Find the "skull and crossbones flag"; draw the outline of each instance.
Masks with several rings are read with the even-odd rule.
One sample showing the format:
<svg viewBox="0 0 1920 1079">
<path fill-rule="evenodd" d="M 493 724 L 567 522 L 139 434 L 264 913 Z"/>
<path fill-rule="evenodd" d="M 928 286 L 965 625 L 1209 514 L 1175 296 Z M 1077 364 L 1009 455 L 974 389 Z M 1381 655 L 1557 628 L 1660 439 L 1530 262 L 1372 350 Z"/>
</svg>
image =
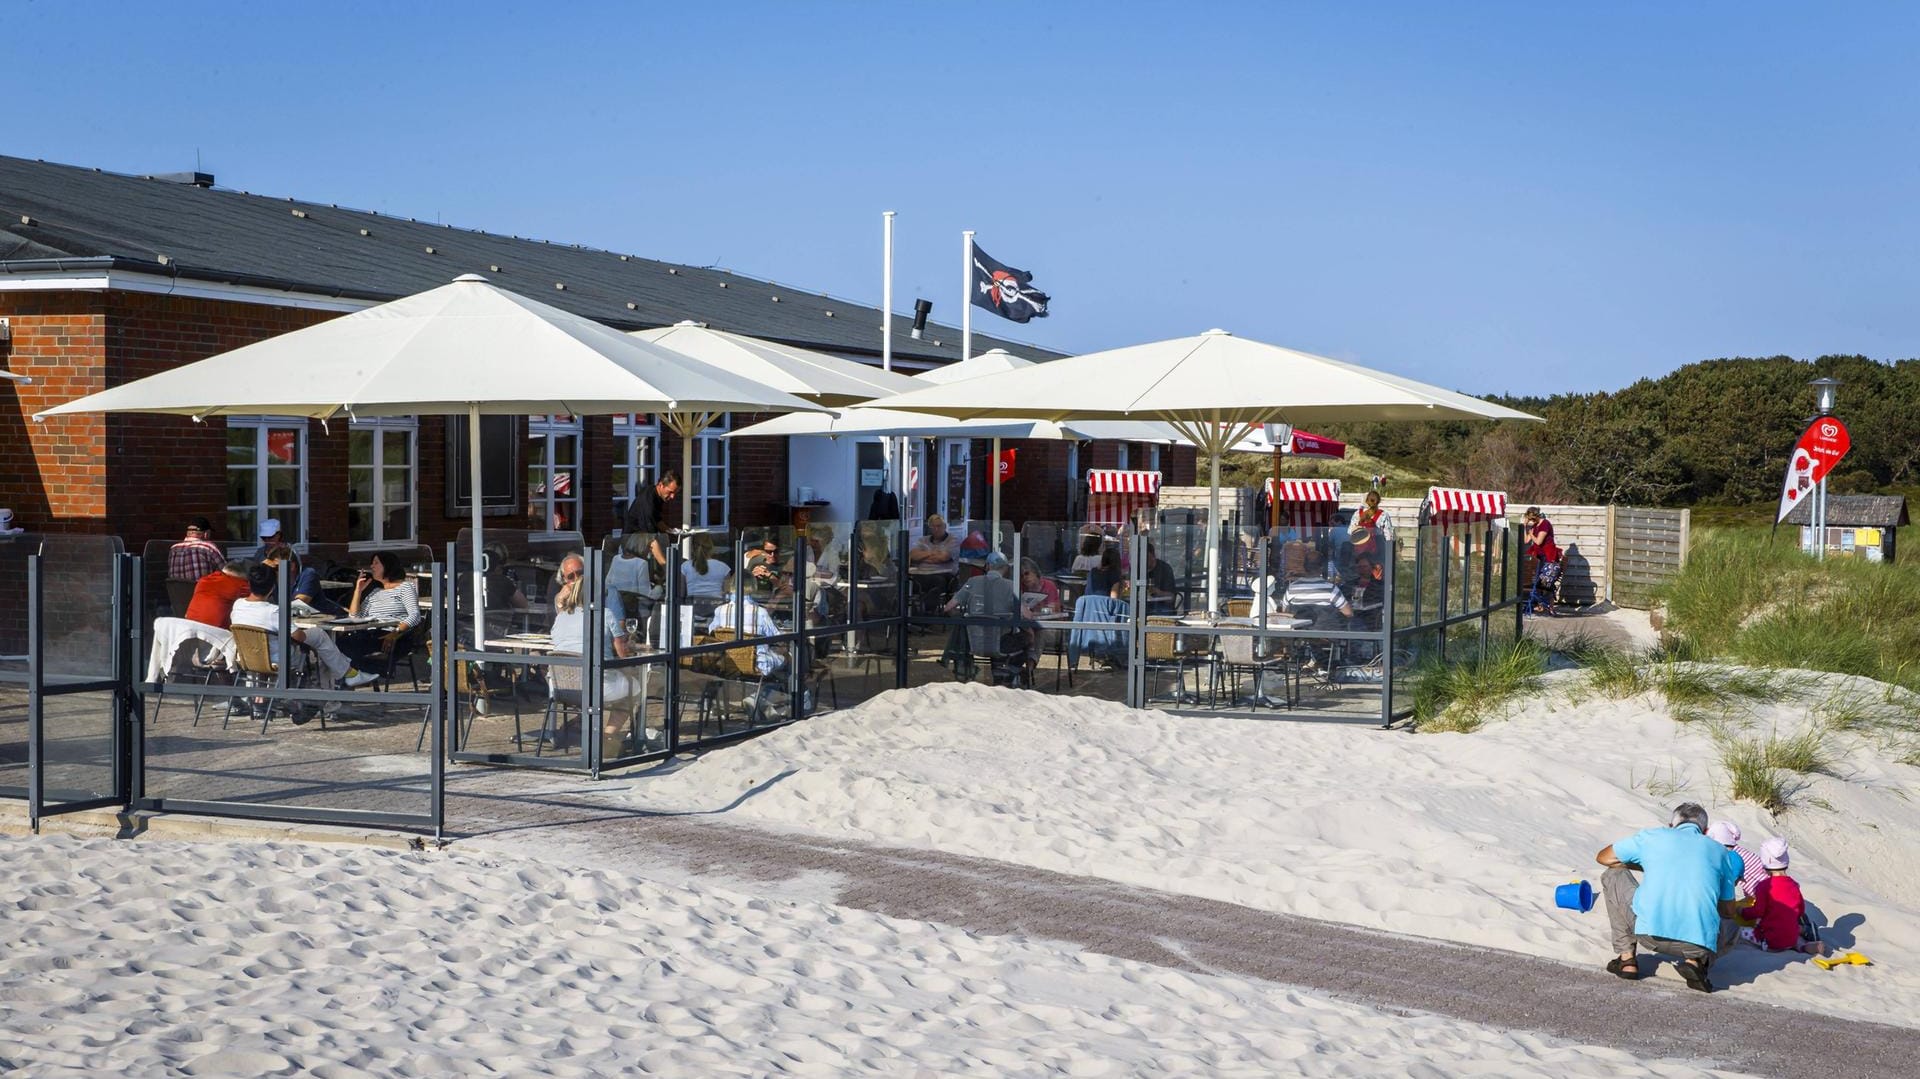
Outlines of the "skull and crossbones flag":
<svg viewBox="0 0 1920 1079">
<path fill-rule="evenodd" d="M 1004 266 L 976 246 L 973 250 L 973 286 L 970 299 L 973 304 L 1015 322 L 1024 323 L 1035 317 L 1046 317 L 1050 296 L 1031 286 L 1032 273 Z"/>
</svg>

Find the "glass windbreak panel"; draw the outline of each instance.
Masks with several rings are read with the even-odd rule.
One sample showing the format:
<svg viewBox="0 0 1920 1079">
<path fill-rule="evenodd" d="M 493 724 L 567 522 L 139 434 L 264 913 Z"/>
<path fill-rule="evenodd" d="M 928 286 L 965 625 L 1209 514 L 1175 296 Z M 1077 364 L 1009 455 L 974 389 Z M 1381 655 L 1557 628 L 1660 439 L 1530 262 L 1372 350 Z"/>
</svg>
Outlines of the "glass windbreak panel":
<svg viewBox="0 0 1920 1079">
<path fill-rule="evenodd" d="M 47 803 L 86 801 L 115 795 L 117 789 L 113 734 L 117 705 L 112 691 L 48 694 L 42 701 L 43 792 Z M 13 780 L 0 774 L 0 785 L 11 785 Z"/>
<path fill-rule="evenodd" d="M 685 539 L 678 562 L 679 586 L 674 596 L 682 609 L 678 619 L 684 641 L 709 633 L 716 623 L 716 613 L 725 603 L 734 574 L 734 565 L 737 560 L 734 537 L 726 531 L 695 533 Z"/>
<path fill-rule="evenodd" d="M 861 574 L 861 568 L 855 564 L 853 554 L 853 525 L 846 522 L 816 522 L 807 529 L 807 572 L 801 589 L 807 627 L 814 628 L 842 626 L 848 622 L 853 581 Z"/>
<path fill-rule="evenodd" d="M 147 694 L 143 750 L 145 795 L 160 802 L 217 802 L 338 814 L 343 820 L 368 812 L 419 818 L 431 813 L 431 719 L 437 712 L 431 688 L 440 647 L 433 637 L 431 611 L 417 608 L 407 617 L 351 622 L 287 601 L 263 619 L 275 629 L 253 629 L 238 615 L 232 637 L 217 641 L 156 630 L 148 673 L 158 673 L 159 689 Z M 343 547 L 322 545 L 310 552 L 301 573 L 287 566 L 291 592 L 342 580 L 334 575 L 355 568 Z M 405 573 L 394 586 L 408 593 L 431 592 Z M 398 551 L 404 567 L 426 555 L 418 548 Z M 283 641 L 277 629 L 283 616 L 293 627 L 292 639 Z"/>
</svg>

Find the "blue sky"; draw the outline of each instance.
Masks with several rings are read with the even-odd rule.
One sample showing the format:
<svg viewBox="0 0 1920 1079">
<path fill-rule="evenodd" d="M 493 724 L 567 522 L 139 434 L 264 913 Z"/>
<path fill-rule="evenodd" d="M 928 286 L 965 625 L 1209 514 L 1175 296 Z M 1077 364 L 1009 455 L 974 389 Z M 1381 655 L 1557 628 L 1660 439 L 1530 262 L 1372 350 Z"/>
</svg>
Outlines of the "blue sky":
<svg viewBox="0 0 1920 1079">
<path fill-rule="evenodd" d="M 1021 328 L 983 314 L 976 327 L 1074 352 L 1182 335 L 1215 326 L 1477 392 L 1609 389 L 1699 358 L 1743 354 L 1859 352 L 1885 359 L 1920 355 L 1915 47 L 1919 9 L 1896 6 L 1683 5 L 883 4 L 513 4 L 151 5 L 38 2 L 3 8 L 10 101 L 0 152 L 125 171 L 206 168 L 222 184 L 731 269 L 878 303 L 881 210 L 898 210 L 896 308 L 925 295 L 941 321 L 958 319 L 960 229 L 1054 295 L 1054 316 Z"/>
</svg>

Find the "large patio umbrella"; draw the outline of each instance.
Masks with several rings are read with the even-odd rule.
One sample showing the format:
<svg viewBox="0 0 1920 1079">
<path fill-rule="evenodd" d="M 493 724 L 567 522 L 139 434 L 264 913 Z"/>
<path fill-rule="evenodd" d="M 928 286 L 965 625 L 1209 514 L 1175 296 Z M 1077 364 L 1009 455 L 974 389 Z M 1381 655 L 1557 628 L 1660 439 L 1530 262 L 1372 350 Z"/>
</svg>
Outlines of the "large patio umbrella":
<svg viewBox="0 0 1920 1079">
<path fill-rule="evenodd" d="M 1530 415 L 1452 391 L 1353 364 L 1211 330 L 1199 335 L 1093 353 L 878 400 L 871 407 L 924 412 L 961 419 L 983 416 L 1061 420 L 1116 419 L 1164 421 L 1212 459 L 1207 545 L 1209 610 L 1218 606 L 1219 456 L 1264 423 L 1310 424 L 1347 421 L 1417 421 L 1459 419 L 1538 419 Z"/>
<path fill-rule="evenodd" d="M 992 455 L 997 467 L 1001 439 L 1171 441 L 1180 437 L 1165 424 L 1137 421 L 1061 421 L 1027 418 L 980 418 L 960 420 L 883 408 L 847 408 L 824 412 L 792 413 L 731 432 L 729 438 L 761 436 L 980 438 L 993 440 Z M 926 384 L 946 384 L 1031 367 L 1035 363 L 996 348 L 959 363 L 937 368 L 903 380 L 911 390 Z M 997 534 L 1000 516 L 1000 492 L 997 482 L 992 488 L 991 529 Z"/>
<path fill-rule="evenodd" d="M 918 387 L 912 378 L 828 354 L 710 328 L 698 321 L 682 321 L 671 326 L 632 332 L 632 336 L 768 388 L 828 406 L 841 406 Z M 718 418 L 716 412 L 694 410 L 662 413 L 664 422 L 682 437 L 683 526 L 691 526 L 691 439 Z"/>
<path fill-rule="evenodd" d="M 82 413 L 125 412 L 205 416 L 263 414 L 319 418 L 427 414 L 468 416 L 476 648 L 484 648 L 480 436 L 480 415 L 558 413 L 588 415 L 641 411 L 710 414 L 732 410 L 797 411 L 818 409 L 812 403 L 706 365 L 598 323 L 494 286 L 478 275 L 467 274 L 447 285 L 272 338 L 56 406 L 34 418 Z"/>
</svg>

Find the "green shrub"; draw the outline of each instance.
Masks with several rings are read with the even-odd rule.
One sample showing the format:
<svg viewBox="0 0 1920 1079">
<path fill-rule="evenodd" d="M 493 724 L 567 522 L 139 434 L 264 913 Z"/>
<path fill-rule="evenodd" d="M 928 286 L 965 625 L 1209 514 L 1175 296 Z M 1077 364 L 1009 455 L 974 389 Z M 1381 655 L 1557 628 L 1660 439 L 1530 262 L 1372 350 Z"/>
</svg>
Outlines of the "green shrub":
<svg viewBox="0 0 1920 1079">
<path fill-rule="evenodd" d="M 1786 779 L 1778 769 L 1768 765 L 1761 743 L 1748 739 L 1729 739 L 1721 745 L 1721 762 L 1728 775 L 1731 795 L 1736 799 L 1752 802 L 1771 813 L 1782 812 L 1788 805 Z"/>
</svg>

